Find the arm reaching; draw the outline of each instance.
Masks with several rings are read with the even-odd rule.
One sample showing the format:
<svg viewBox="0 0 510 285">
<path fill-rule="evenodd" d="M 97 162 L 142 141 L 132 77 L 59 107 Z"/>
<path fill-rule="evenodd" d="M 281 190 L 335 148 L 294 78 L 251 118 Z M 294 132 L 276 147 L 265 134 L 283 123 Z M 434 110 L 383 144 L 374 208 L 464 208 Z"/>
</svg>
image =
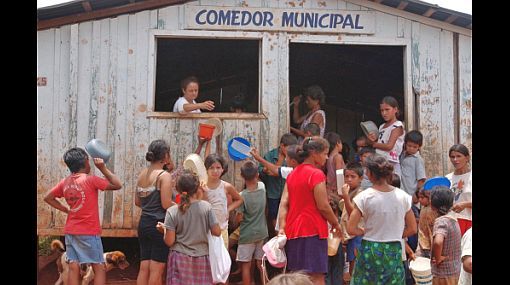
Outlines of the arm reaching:
<svg viewBox="0 0 510 285">
<path fill-rule="evenodd" d="M 94 163 L 95 165 L 101 172 L 109 182 L 109 185 L 103 190 L 117 190 L 122 188 L 122 184 L 119 178 L 108 169 L 105 164 L 102 158 L 94 158 Z"/>
</svg>

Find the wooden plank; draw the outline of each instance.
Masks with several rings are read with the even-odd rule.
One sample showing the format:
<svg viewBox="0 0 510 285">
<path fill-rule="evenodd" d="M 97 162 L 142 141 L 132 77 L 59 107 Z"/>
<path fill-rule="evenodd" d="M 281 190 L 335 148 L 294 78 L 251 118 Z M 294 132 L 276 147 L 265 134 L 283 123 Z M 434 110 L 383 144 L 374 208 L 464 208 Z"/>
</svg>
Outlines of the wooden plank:
<svg viewBox="0 0 510 285">
<path fill-rule="evenodd" d="M 412 35 L 411 33 L 412 27 L 412 25 L 411 20 L 400 17 L 398 17 L 397 20 L 397 37 L 411 39 Z"/>
<path fill-rule="evenodd" d="M 443 173 L 445 174 L 449 173 L 447 170 L 451 164 L 447 156 L 447 152 L 450 146 L 454 145 L 455 138 L 453 130 L 455 130 L 455 125 L 454 110 L 455 106 L 454 101 L 454 96 L 456 96 L 454 85 L 454 55 L 453 50 L 454 46 L 453 39 L 453 33 L 444 30 L 440 32 L 440 65 L 441 75 L 440 86 L 441 90 L 440 94 L 441 98 L 441 132 L 443 155 L 442 159 Z"/>
<path fill-rule="evenodd" d="M 290 100 L 289 87 L 289 49 L 287 33 L 280 33 L 278 39 L 278 87 L 278 113 L 278 128 L 276 145 L 279 145 L 279 141 L 282 135 L 290 131 L 290 109 L 289 104 Z M 269 139 L 264 124 L 259 124 L 261 141 L 263 145 L 269 145 L 266 143 Z"/>
<path fill-rule="evenodd" d="M 37 131 L 37 158 L 38 162 L 37 173 L 37 224 L 38 228 L 46 228 L 52 226 L 51 214 L 54 210 L 42 200 L 46 194 L 53 186 L 52 181 L 54 165 L 52 165 L 54 155 L 52 145 L 52 129 L 53 99 L 55 79 L 54 80 L 55 30 L 53 29 L 37 33 L 38 54 L 37 55 L 37 77 L 47 77 L 47 86 L 37 86 L 37 94 L 38 110 L 37 114 L 38 118 L 37 122 L 38 126 Z"/>
<path fill-rule="evenodd" d="M 179 9 L 182 9 L 181 6 L 170 6 L 168 7 L 162 8 L 158 10 L 158 16 L 157 27 L 158 29 L 175 30 L 179 28 Z"/>
<path fill-rule="evenodd" d="M 147 117 L 164 119 L 165 118 L 188 119 L 197 119 L 218 118 L 224 120 L 258 120 L 267 118 L 264 113 L 218 113 L 212 112 L 202 113 L 186 114 L 182 114 L 170 112 L 148 112 Z"/>
<path fill-rule="evenodd" d="M 437 11 L 437 9 L 433 8 L 429 8 L 427 11 L 422 14 L 422 16 L 427 17 L 429 17 Z"/>
<path fill-rule="evenodd" d="M 261 103 L 262 111 L 266 116 L 272 126 L 279 126 L 279 96 L 278 92 L 279 84 L 279 72 L 278 68 L 279 60 L 278 56 L 279 48 L 279 37 L 280 33 L 265 33 L 262 42 L 261 56 L 263 56 L 261 63 L 262 65 L 260 69 L 262 74 L 261 81 Z M 268 137 L 269 141 L 262 143 L 270 149 L 274 148 L 278 143 L 279 137 L 279 128 L 270 128 Z"/>
<path fill-rule="evenodd" d="M 84 147 L 89 140 L 91 134 L 89 131 L 89 122 L 91 116 L 95 116 L 95 112 L 91 114 L 91 74 L 92 40 L 92 22 L 87 22 L 79 24 L 78 63 L 78 78 L 77 109 L 77 145 Z M 94 168 L 93 163 L 90 167 Z"/>
<path fill-rule="evenodd" d="M 69 143 L 68 143 L 70 147 L 77 145 L 77 132 L 78 130 L 77 125 L 78 117 L 77 119 L 78 96 L 78 81 L 79 59 L 79 24 L 71 25 L 70 46 L 70 76 L 69 95 L 70 117 Z"/>
<path fill-rule="evenodd" d="M 103 229 L 101 233 L 101 237 L 137 237 L 137 229 Z M 51 228 L 37 229 L 37 235 L 40 236 L 47 236 L 51 235 L 56 236 L 62 236 L 64 235 L 63 228 L 61 227 L 59 228 Z"/>
<path fill-rule="evenodd" d="M 397 17 L 388 13 L 376 12 L 376 19 L 375 32 L 374 36 L 376 37 L 385 38 L 393 38 L 397 37 L 398 33 L 397 32 L 398 24 Z"/>
<path fill-rule="evenodd" d="M 402 3 L 401 1 L 397 7 L 398 10 L 403 10 L 408 6 L 409 2 L 402 1 Z"/>
<path fill-rule="evenodd" d="M 221 155 L 228 161 L 228 172 L 224 175 L 222 179 L 231 183 L 234 183 L 235 161 L 231 159 L 228 154 L 228 150 L 227 145 L 229 140 L 240 135 L 237 128 L 237 121 L 229 120 L 224 120 L 223 123 L 223 131 L 221 135 L 223 142 Z"/>
<path fill-rule="evenodd" d="M 459 135 L 460 133 L 459 142 L 465 145 L 472 152 L 472 38 L 467 36 L 459 35 L 459 81 L 458 79 L 459 85 Z"/>
</svg>

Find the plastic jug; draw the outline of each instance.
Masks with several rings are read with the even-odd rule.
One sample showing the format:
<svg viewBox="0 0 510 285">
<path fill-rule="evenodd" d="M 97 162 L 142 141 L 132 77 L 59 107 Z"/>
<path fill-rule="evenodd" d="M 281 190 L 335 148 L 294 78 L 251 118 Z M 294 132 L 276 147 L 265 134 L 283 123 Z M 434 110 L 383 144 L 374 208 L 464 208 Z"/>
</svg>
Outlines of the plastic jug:
<svg viewBox="0 0 510 285">
<path fill-rule="evenodd" d="M 102 158 L 105 163 L 108 161 L 112 153 L 111 152 L 107 147 L 106 143 L 98 139 L 95 138 L 91 140 L 86 144 L 85 148 L 89 155 L 94 158 Z"/>
</svg>

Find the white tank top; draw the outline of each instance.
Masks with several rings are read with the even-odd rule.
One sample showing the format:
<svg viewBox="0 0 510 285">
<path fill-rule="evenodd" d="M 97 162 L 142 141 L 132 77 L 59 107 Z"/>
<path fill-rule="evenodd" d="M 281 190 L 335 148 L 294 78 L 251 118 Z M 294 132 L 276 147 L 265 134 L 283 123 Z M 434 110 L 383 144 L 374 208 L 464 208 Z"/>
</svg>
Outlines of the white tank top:
<svg viewBox="0 0 510 285">
<path fill-rule="evenodd" d="M 326 116 L 324 111 L 320 109 L 319 109 L 306 118 L 302 123 L 300 127 L 300 130 L 304 131 L 304 128 L 309 124 L 316 113 L 320 113 L 323 118 L 323 126 L 319 126 L 320 128 L 320 137 L 324 137 L 324 134 L 326 122 Z"/>
<path fill-rule="evenodd" d="M 386 157 L 389 161 L 394 163 L 399 164 L 399 157 L 402 151 L 404 142 L 405 132 L 403 124 L 401 121 L 398 120 L 384 129 L 384 124 L 380 124 L 379 131 L 378 143 L 382 143 L 384 144 L 388 143 L 392 130 L 399 127 L 402 127 L 403 131 L 402 135 L 398 137 L 393 147 L 390 151 L 386 151 L 378 149 L 376 149 L 376 153 L 380 154 Z"/>
<path fill-rule="evenodd" d="M 225 181 L 221 180 L 221 181 L 218 187 L 214 189 L 209 188 L 209 190 L 205 192 L 205 196 L 207 200 L 211 205 L 220 227 L 223 230 L 228 227 L 228 218 L 227 203 L 227 199 L 225 191 Z"/>
</svg>

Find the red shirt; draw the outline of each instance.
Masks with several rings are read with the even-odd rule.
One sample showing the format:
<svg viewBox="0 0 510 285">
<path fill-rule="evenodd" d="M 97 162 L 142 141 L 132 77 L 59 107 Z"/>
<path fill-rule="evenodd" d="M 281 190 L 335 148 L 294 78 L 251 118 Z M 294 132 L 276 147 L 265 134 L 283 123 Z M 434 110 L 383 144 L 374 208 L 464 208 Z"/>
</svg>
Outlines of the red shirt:
<svg viewBox="0 0 510 285">
<path fill-rule="evenodd" d="M 328 230 L 327 221 L 320 213 L 316 205 L 314 194 L 314 187 L 318 184 L 326 181 L 326 177 L 323 171 L 310 164 L 301 164 L 295 168 L 288 176 L 286 181 L 288 189 L 288 194 L 289 206 L 286 220 L 285 233 L 288 239 L 303 237 L 309 237 L 319 235 L 319 238 L 324 239 L 328 237 Z"/>
<path fill-rule="evenodd" d="M 60 181 L 51 191 L 53 196 L 57 198 L 64 197 L 70 209 L 64 229 L 64 234 L 83 235 L 97 235 L 101 233 L 101 228 L 99 219 L 98 198 L 98 190 L 104 190 L 109 184 L 108 180 L 92 175 L 88 175 L 84 173 L 75 173 Z"/>
</svg>

